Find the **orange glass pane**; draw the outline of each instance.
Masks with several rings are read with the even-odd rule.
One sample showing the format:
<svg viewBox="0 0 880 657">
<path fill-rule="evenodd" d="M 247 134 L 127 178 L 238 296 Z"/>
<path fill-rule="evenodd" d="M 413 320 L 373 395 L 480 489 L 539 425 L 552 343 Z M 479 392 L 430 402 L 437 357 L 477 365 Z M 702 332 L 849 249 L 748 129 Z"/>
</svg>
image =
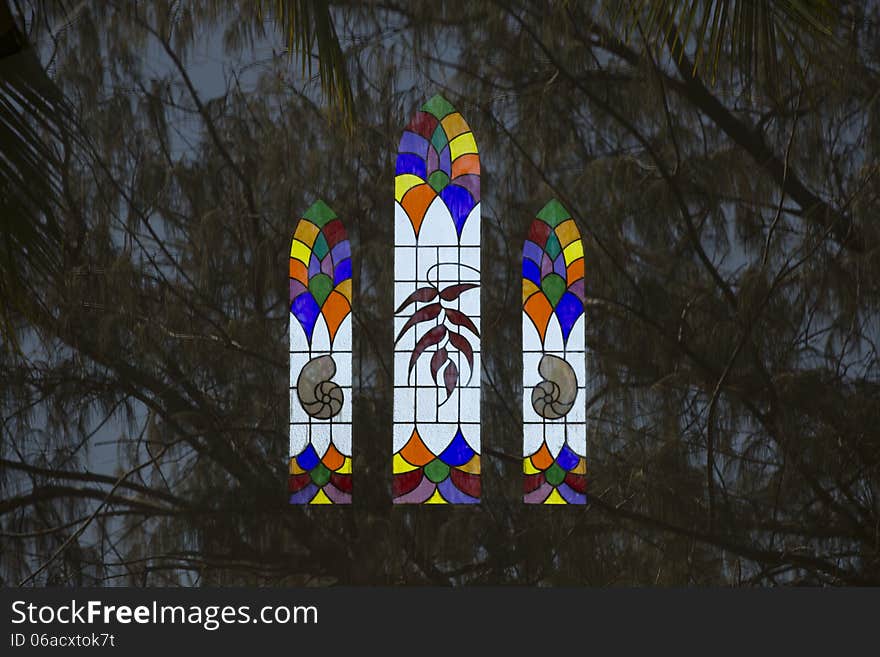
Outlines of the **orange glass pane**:
<svg viewBox="0 0 880 657">
<path fill-rule="evenodd" d="M 452 164 L 451 171 L 453 179 L 461 175 L 470 174 L 480 175 L 480 162 L 478 154 L 465 154 L 456 159 Z"/>
<path fill-rule="evenodd" d="M 567 285 L 569 286 L 584 277 L 585 262 L 583 258 L 580 258 L 570 264 L 567 269 Z"/>
<path fill-rule="evenodd" d="M 329 470 L 334 471 L 338 470 L 345 463 L 345 458 L 335 447 L 332 443 L 328 447 L 327 451 L 322 459 L 322 462 Z"/>
<path fill-rule="evenodd" d="M 542 342 L 544 339 L 547 326 L 552 312 L 552 308 L 546 296 L 543 294 L 533 294 L 524 305 L 524 310 L 533 322 L 540 335 Z"/>
<path fill-rule="evenodd" d="M 531 460 L 534 466 L 539 470 L 543 471 L 550 467 L 553 463 L 553 458 L 545 442 L 543 443 L 540 449 L 535 454 L 531 456 Z"/>
<path fill-rule="evenodd" d="M 401 456 L 408 462 L 421 467 L 431 462 L 436 456 L 425 446 L 416 430 L 414 430 L 409 440 L 400 452 Z"/>
<path fill-rule="evenodd" d="M 335 335 L 341 323 L 350 312 L 350 306 L 348 300 L 338 292 L 333 290 L 327 298 L 321 310 L 321 312 L 326 321 L 331 340 L 335 338 Z"/>
<path fill-rule="evenodd" d="M 289 260 L 289 277 L 302 283 L 303 285 L 308 286 L 308 271 L 306 265 L 297 259 L 291 258 Z"/>
<path fill-rule="evenodd" d="M 424 219 L 426 211 L 436 196 L 436 192 L 427 184 L 423 184 L 412 188 L 404 196 L 401 204 L 408 216 L 413 226 L 415 233 L 418 234 L 421 225 Z"/>
</svg>

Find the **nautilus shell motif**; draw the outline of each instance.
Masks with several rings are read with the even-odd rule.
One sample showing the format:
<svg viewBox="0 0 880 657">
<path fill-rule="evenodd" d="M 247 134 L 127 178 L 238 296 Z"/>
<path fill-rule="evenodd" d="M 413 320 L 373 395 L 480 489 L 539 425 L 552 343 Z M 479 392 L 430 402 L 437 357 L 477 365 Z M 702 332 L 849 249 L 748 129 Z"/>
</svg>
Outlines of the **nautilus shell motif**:
<svg viewBox="0 0 880 657">
<path fill-rule="evenodd" d="M 301 370 L 297 383 L 297 393 L 302 406 L 309 416 L 318 419 L 328 419 L 337 415 L 341 410 L 344 399 L 343 391 L 332 379 L 336 372 L 336 365 L 331 356 L 325 355 L 310 360 Z"/>
<path fill-rule="evenodd" d="M 523 344 L 523 446 L 524 502 L 530 504 L 586 504 L 586 426 L 585 267 L 584 248 L 576 222 L 558 201 L 552 200 L 536 215 L 524 243 L 522 264 Z"/>
<path fill-rule="evenodd" d="M 289 331 L 290 343 L 290 438 L 288 491 L 290 504 L 350 504 L 352 499 L 351 396 L 352 374 L 352 272 L 350 244 L 342 222 L 328 205 L 319 200 L 311 206 L 297 223 L 291 239 L 289 265 L 290 305 Z"/>
<path fill-rule="evenodd" d="M 543 379 L 532 391 L 532 406 L 540 416 L 547 419 L 554 420 L 564 417 L 572 408 L 577 397 L 578 389 L 577 377 L 571 365 L 561 358 L 550 354 L 545 354 L 539 364 L 539 372 Z"/>
</svg>

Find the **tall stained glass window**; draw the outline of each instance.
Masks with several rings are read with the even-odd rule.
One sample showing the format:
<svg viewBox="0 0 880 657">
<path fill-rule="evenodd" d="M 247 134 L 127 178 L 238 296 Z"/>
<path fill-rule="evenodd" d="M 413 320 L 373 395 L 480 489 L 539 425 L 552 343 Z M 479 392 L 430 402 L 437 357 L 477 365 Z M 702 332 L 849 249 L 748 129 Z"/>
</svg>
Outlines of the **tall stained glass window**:
<svg viewBox="0 0 880 657">
<path fill-rule="evenodd" d="M 570 215 L 558 201 L 552 199 L 538 214 L 532 223 L 524 245 L 522 267 L 523 334 L 524 502 L 531 504 L 586 504 L 585 305 L 584 252 L 579 230 Z"/>
<path fill-rule="evenodd" d="M 351 504 L 351 454 L 352 324 L 351 318 L 352 276 L 350 245 L 343 224 L 326 204 L 319 200 L 311 206 L 298 223 L 291 242 L 289 265 L 290 300 L 289 334 L 290 340 L 290 419 L 289 500 L 291 504 Z"/>
<path fill-rule="evenodd" d="M 393 497 L 396 504 L 472 504 L 480 501 L 480 166 L 476 140 L 464 118 L 442 96 L 436 96 L 423 105 L 403 131 L 396 163 L 395 192 L 395 309 L 393 465 Z"/>
</svg>

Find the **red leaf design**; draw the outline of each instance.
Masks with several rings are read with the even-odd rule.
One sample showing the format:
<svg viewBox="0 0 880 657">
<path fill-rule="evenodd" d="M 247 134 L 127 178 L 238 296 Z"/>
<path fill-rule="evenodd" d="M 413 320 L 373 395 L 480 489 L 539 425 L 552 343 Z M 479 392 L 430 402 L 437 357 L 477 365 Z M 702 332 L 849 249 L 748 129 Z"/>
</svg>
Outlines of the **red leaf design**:
<svg viewBox="0 0 880 657">
<path fill-rule="evenodd" d="M 424 307 L 416 311 L 409 319 L 402 328 L 395 340 L 395 344 L 399 341 L 404 334 L 412 327 L 418 323 L 431 320 L 438 316 L 442 308 L 439 302 Z"/>
<path fill-rule="evenodd" d="M 437 383 L 437 374 L 442 366 L 448 358 L 448 354 L 445 348 L 440 348 L 434 355 L 431 360 L 430 366 L 433 379 L 435 384 Z"/>
<path fill-rule="evenodd" d="M 395 312 L 396 315 L 405 308 L 415 302 L 425 302 L 433 300 L 438 294 L 438 292 L 436 288 L 432 286 L 427 286 L 418 289 L 408 296 Z"/>
<path fill-rule="evenodd" d="M 445 288 L 440 294 L 441 299 L 448 301 L 452 301 L 456 299 L 464 292 L 470 289 L 479 287 L 479 285 L 474 283 L 464 283 L 450 286 Z"/>
<path fill-rule="evenodd" d="M 450 361 L 444 372 L 444 380 L 447 393 L 447 399 L 450 397 L 459 380 L 459 374 L 458 369 L 454 362 L 450 360 Z"/>
<path fill-rule="evenodd" d="M 444 325 L 439 325 L 431 329 L 422 336 L 417 343 L 412 353 L 409 365 L 409 372 L 411 372 L 422 353 L 430 346 L 436 345 L 446 336 L 447 330 Z"/>
<path fill-rule="evenodd" d="M 473 373 L 473 350 L 468 340 L 458 333 L 451 331 L 449 333 L 449 340 L 452 345 L 462 353 L 464 354 L 468 362 L 470 369 L 469 383 Z"/>
<path fill-rule="evenodd" d="M 461 312 L 453 309 L 445 308 L 446 314 L 450 322 L 468 329 L 478 337 L 480 335 L 478 330 L 472 321 L 468 316 Z"/>
</svg>

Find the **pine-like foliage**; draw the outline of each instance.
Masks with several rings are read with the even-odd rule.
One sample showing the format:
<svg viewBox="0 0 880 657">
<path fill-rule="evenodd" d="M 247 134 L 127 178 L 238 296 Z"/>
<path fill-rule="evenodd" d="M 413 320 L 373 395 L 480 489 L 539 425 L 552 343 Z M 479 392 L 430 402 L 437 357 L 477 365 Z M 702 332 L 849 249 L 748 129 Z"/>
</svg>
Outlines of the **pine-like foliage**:
<svg viewBox="0 0 880 657">
<path fill-rule="evenodd" d="M 681 585 L 880 584 L 880 362 L 880 232 L 878 228 L 880 17 L 876 3 L 838 2 L 830 39 L 815 41 L 792 68 L 779 41 L 772 80 L 741 59 L 739 35 L 697 51 L 696 37 L 658 39 L 644 12 L 636 23 L 585 2 L 329 3 L 351 97 L 351 119 L 286 50 L 289 41 L 268 15 L 271 3 L 93 1 L 68 14 L 23 1 L 28 38 L 71 107 L 65 123 L 74 135 L 59 159 L 60 277 L 49 276 L 25 256 L 18 259 L 23 302 L 13 312 L 21 349 L 0 351 L 0 580 L 4 584 L 639 584 Z M 479 509 L 392 508 L 390 501 L 392 345 L 393 158 L 400 132 L 415 108 L 438 91 L 455 104 L 475 131 L 483 166 L 483 502 Z M 345 220 L 354 253 L 354 508 L 345 514 L 286 505 L 288 389 L 287 356 L 287 264 L 290 234 L 300 214 L 321 197 Z M 521 501 L 520 253 L 531 218 L 553 196 L 574 215 L 585 241 L 587 294 L 589 506 L 579 509 L 524 508 Z M 694 66 L 709 53 L 718 66 Z"/>
</svg>

